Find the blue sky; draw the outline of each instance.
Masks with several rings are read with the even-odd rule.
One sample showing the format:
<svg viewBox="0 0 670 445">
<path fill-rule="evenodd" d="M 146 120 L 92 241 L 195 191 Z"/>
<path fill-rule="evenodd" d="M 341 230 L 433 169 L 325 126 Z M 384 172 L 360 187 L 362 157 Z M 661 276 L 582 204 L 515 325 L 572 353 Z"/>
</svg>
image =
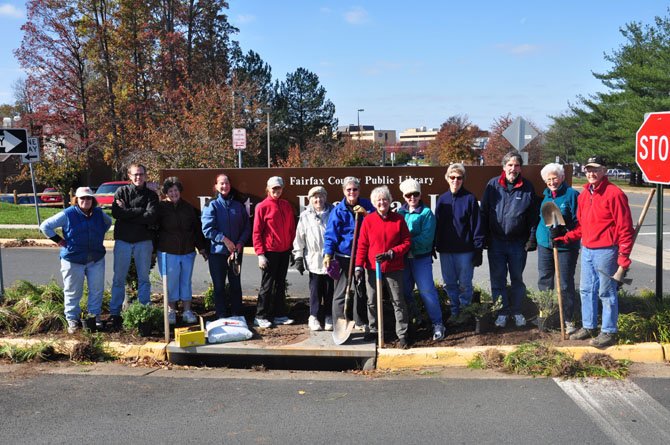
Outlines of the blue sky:
<svg viewBox="0 0 670 445">
<path fill-rule="evenodd" d="M 551 123 L 549 116 L 563 112 L 578 96 L 605 90 L 591 72 L 605 72 L 610 66 L 603 58 L 625 42 L 618 29 L 632 21 L 652 24 L 654 17 L 667 15 L 668 1 L 653 0 L 482 1 L 418 0 L 407 2 L 376 0 L 343 1 L 293 0 L 229 0 L 229 21 L 241 30 L 235 38 L 245 51 L 254 49 L 272 68 L 274 77 L 283 80 L 287 73 L 303 67 L 317 74 L 336 110 L 340 125 L 356 124 L 357 109 L 362 108 L 361 123 L 380 129 L 402 129 L 421 126 L 438 127 L 451 115 L 466 114 L 472 123 L 488 129 L 497 117 L 510 113 L 533 121 L 545 130 Z M 20 26 L 25 20 L 25 1 L 0 0 L 0 27 L 3 37 L 0 41 L 0 103 L 13 102 L 11 84 L 22 74 L 12 52 L 20 44 Z"/>
</svg>

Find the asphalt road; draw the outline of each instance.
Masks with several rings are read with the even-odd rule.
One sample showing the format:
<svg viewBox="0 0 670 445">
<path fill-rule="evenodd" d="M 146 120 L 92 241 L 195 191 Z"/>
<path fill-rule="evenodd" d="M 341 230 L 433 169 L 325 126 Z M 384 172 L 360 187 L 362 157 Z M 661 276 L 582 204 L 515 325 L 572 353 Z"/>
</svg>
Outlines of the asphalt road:
<svg viewBox="0 0 670 445">
<path fill-rule="evenodd" d="M 577 443 L 650 444 L 670 444 L 670 379 L 641 378 L 624 381 L 594 381 L 483 377 L 465 370 L 459 375 L 369 377 L 344 374 L 233 372 L 225 369 L 219 370 L 181 372 L 146 369 L 127 370 L 131 375 L 92 375 L 83 367 L 65 375 L 0 373 L 0 441 L 5 444 L 42 443 L 305 443 L 380 443 L 573 444 Z"/>
<path fill-rule="evenodd" d="M 62 284 L 57 248 L 10 248 L 2 250 L 2 264 L 5 287 L 18 280 L 22 279 L 37 283 L 45 283 L 53 279 Z M 627 277 L 634 279 L 632 285 L 626 288 L 633 292 L 645 288 L 655 290 L 656 253 L 656 198 L 655 196 L 633 250 L 633 265 Z M 663 284 L 664 293 L 670 293 L 670 209 L 670 194 L 666 193 L 664 197 L 663 218 L 664 223 L 663 232 L 664 277 Z M 257 295 L 260 284 L 260 272 L 257 266 L 257 257 L 252 254 L 245 254 L 243 263 L 242 282 L 244 295 Z M 289 288 L 288 292 L 291 296 L 303 298 L 309 295 L 307 275 L 301 276 L 295 269 L 290 269 L 288 274 Z M 199 256 L 196 261 L 193 279 L 193 288 L 195 293 L 203 293 L 211 282 L 207 265 Z M 537 278 L 537 253 L 529 253 L 524 276 L 527 287 L 536 288 Z M 628 193 L 634 224 L 636 224 L 647 196 L 645 192 Z M 484 264 L 475 270 L 474 283 L 490 290 L 488 264 L 484 254 Z M 110 287 L 112 276 L 113 254 L 110 249 L 106 258 L 106 281 Z M 433 265 L 434 278 L 441 282 L 441 274 L 438 260 Z M 152 272 L 155 277 L 154 291 L 163 292 L 157 272 Z M 579 282 L 579 264 L 576 281 Z"/>
</svg>

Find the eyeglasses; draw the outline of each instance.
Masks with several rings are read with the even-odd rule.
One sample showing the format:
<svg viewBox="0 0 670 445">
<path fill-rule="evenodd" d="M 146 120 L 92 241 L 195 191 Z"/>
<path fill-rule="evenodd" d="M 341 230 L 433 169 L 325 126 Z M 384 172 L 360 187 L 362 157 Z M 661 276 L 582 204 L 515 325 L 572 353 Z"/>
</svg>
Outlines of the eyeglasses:
<svg viewBox="0 0 670 445">
<path fill-rule="evenodd" d="M 421 195 L 420 194 L 419 192 L 413 192 L 404 195 L 406 199 L 407 197 L 408 199 L 412 198 L 417 198 Z"/>
<path fill-rule="evenodd" d="M 356 192 L 360 189 L 356 188 L 348 188 L 344 190 L 347 192 Z"/>
<path fill-rule="evenodd" d="M 463 178 L 462 176 L 449 176 L 449 179 L 452 180 L 456 180 L 460 181 L 464 179 Z"/>
<path fill-rule="evenodd" d="M 132 177 L 141 177 L 145 175 L 145 173 L 129 173 L 129 176 Z"/>
</svg>

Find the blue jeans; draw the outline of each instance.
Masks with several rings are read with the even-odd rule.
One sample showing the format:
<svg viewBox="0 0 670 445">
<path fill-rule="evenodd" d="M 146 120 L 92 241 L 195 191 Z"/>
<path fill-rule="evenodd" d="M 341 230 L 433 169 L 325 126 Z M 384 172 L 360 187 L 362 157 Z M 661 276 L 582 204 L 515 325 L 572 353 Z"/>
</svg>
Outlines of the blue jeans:
<svg viewBox="0 0 670 445">
<path fill-rule="evenodd" d="M 240 275 L 235 275 L 232 268 L 228 266 L 228 254 L 224 254 L 210 253 L 208 262 L 210 274 L 214 290 L 214 298 L 216 314 L 217 318 L 222 318 L 231 316 L 244 316 L 242 300 L 241 280 Z M 228 291 L 226 291 L 226 278 L 228 279 L 229 287 Z"/>
<path fill-rule="evenodd" d="M 146 305 L 150 303 L 150 295 L 151 287 L 149 276 L 153 247 L 151 239 L 135 243 L 130 243 L 116 239 L 114 247 L 114 271 L 111 296 L 110 309 L 110 315 L 119 315 L 125 296 L 126 279 L 132 258 L 134 258 L 138 277 L 138 299 L 140 303 Z"/>
<path fill-rule="evenodd" d="M 452 317 L 458 316 L 462 308 L 471 304 L 473 292 L 473 287 L 472 283 L 474 271 L 474 267 L 472 263 L 474 252 L 466 252 L 464 253 L 440 253 L 440 263 L 442 276 L 450 302 L 451 314 Z"/>
<path fill-rule="evenodd" d="M 489 245 L 488 252 L 488 257 L 491 281 L 491 293 L 494 301 L 501 296 L 503 306 L 498 315 L 517 315 L 521 314 L 521 304 L 526 292 L 526 287 L 523 281 L 523 272 L 525 268 L 527 256 L 525 249 L 525 241 L 521 240 L 510 241 L 492 238 Z M 507 276 L 508 272 L 511 283 L 509 297 L 507 291 Z"/>
<path fill-rule="evenodd" d="M 67 320 L 78 320 L 80 317 L 80 303 L 83 293 L 84 278 L 86 278 L 88 283 L 88 311 L 89 315 L 100 315 L 102 306 L 104 285 L 105 261 L 104 257 L 97 261 L 84 264 L 80 264 L 74 263 L 61 259 L 61 269 L 64 285 L 64 312 Z"/>
<path fill-rule="evenodd" d="M 574 278 L 579 251 L 578 249 L 571 249 L 567 250 L 558 250 L 558 258 L 560 273 L 560 277 L 562 301 L 564 320 L 568 322 L 573 320 L 576 297 L 575 282 Z M 542 291 L 550 289 L 555 289 L 555 267 L 554 263 L 553 250 L 539 245 L 537 249 L 538 257 L 538 289 Z"/>
<path fill-rule="evenodd" d="M 405 267 L 403 271 L 404 289 L 404 296 L 409 307 L 410 312 L 416 308 L 416 304 L 413 292 L 416 284 L 425 308 L 427 312 L 432 324 L 442 324 L 442 312 L 437 291 L 435 287 L 432 270 L 432 257 L 429 255 L 418 258 L 405 258 Z"/>
<path fill-rule="evenodd" d="M 196 252 L 182 255 L 170 254 L 159 251 L 157 253 L 160 274 L 162 275 L 165 266 L 162 262 L 166 261 L 167 265 L 166 269 L 168 302 L 186 301 L 191 301 L 192 297 L 192 275 Z"/>
<path fill-rule="evenodd" d="M 614 246 L 609 248 L 591 249 L 582 246 L 580 290 L 582 307 L 582 323 L 584 328 L 591 329 L 597 329 L 598 313 L 598 300 L 602 302 L 603 310 L 601 332 L 608 333 L 617 333 L 618 307 L 617 285 L 611 277 L 617 269 L 618 248 Z"/>
</svg>

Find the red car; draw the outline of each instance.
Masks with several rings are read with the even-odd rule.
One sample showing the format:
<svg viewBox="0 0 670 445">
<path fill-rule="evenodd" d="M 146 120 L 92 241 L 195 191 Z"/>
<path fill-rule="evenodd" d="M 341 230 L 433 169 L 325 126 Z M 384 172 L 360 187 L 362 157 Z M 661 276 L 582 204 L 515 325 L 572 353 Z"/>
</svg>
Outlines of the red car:
<svg viewBox="0 0 670 445">
<path fill-rule="evenodd" d="M 118 188 L 119 188 L 130 183 L 127 181 L 113 181 L 107 182 L 101 184 L 94 195 L 98 203 L 102 207 L 109 207 L 112 205 L 114 194 Z"/>
<path fill-rule="evenodd" d="M 42 195 L 38 198 L 44 203 L 50 203 L 48 204 L 57 203 L 62 203 L 63 200 L 62 195 L 58 194 L 57 195 L 53 194 L 55 195 Z M 43 190 L 43 193 L 57 193 L 57 189 L 50 187 L 48 187 Z"/>
</svg>

